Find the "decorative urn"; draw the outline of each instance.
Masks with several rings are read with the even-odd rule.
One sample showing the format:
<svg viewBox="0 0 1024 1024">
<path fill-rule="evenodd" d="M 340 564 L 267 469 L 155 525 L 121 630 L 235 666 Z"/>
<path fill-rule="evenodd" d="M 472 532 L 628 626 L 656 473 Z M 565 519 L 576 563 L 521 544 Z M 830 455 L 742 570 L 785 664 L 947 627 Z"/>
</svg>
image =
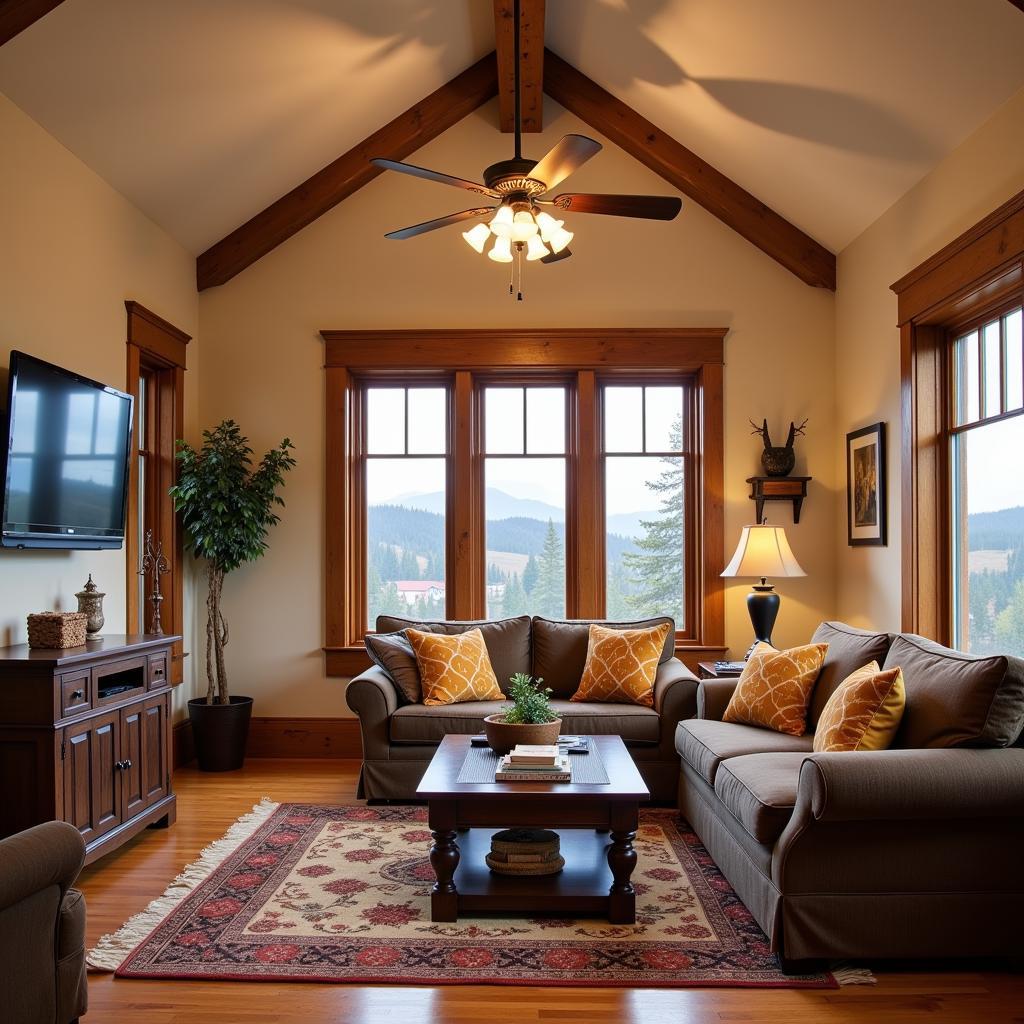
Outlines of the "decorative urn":
<svg viewBox="0 0 1024 1024">
<path fill-rule="evenodd" d="M 89 638 L 94 638 L 104 624 L 103 604 L 104 592 L 99 592 L 90 573 L 87 582 L 82 590 L 76 593 L 78 601 L 78 612 L 87 614 L 86 631 Z"/>
</svg>

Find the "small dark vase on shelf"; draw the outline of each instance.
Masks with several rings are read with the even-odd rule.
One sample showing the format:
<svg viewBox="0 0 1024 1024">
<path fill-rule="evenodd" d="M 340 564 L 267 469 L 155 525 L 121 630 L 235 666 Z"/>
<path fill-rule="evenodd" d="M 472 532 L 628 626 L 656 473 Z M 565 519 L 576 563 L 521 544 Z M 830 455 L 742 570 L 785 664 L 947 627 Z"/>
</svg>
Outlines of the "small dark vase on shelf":
<svg viewBox="0 0 1024 1024">
<path fill-rule="evenodd" d="M 763 441 L 763 450 L 761 456 L 761 464 L 767 476 L 772 477 L 784 477 L 792 471 L 795 465 L 794 441 L 796 436 L 803 435 L 807 420 L 805 419 L 799 426 L 791 422 L 785 446 L 772 446 L 766 418 L 759 426 L 751 420 L 752 432 L 761 436 Z"/>
</svg>

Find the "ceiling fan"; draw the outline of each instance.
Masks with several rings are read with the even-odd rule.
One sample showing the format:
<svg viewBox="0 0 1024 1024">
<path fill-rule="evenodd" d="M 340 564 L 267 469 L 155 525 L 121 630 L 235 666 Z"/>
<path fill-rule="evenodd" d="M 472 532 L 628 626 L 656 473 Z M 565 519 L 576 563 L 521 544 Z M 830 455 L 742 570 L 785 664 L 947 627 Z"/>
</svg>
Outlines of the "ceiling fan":
<svg viewBox="0 0 1024 1024">
<path fill-rule="evenodd" d="M 480 254 L 493 234 L 495 242 L 486 255 L 497 263 L 517 263 L 520 283 L 516 297 L 522 301 L 521 277 L 523 260 L 552 264 L 572 256 L 568 246 L 574 235 L 542 206 L 578 213 L 607 215 L 667 221 L 675 218 L 682 206 L 681 198 L 665 196 L 566 193 L 547 198 L 553 189 L 603 148 L 599 142 L 578 134 L 565 135 L 539 162 L 522 157 L 521 145 L 520 54 L 520 1 L 514 1 L 515 98 L 515 158 L 494 163 L 483 171 L 484 185 L 400 161 L 376 157 L 370 161 L 376 166 L 463 189 L 496 201 L 498 205 L 478 206 L 387 233 L 386 238 L 403 240 L 467 220 L 494 216 L 462 233 L 467 243 Z"/>
</svg>

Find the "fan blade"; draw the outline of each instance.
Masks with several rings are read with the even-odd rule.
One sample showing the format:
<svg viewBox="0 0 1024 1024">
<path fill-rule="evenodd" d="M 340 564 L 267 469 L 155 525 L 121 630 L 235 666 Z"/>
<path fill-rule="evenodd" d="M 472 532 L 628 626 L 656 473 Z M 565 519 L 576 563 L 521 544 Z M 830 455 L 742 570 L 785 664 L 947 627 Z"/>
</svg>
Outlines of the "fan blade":
<svg viewBox="0 0 1024 1024">
<path fill-rule="evenodd" d="M 492 198 L 501 199 L 500 193 L 480 184 L 407 163 L 383 158 L 374 158 L 369 162 L 379 167 L 396 171 L 432 181 L 465 189 Z"/>
<path fill-rule="evenodd" d="M 466 210 L 387 233 L 385 237 L 391 239 L 405 239 L 444 227 L 465 220 L 490 214 L 494 211 L 495 207 L 487 207 Z"/>
<path fill-rule="evenodd" d="M 562 138 L 533 168 L 529 173 L 529 177 L 543 182 L 548 192 L 566 178 L 602 149 L 601 144 L 585 136 L 570 134 Z"/>
<path fill-rule="evenodd" d="M 562 194 L 554 197 L 553 204 L 561 209 L 575 213 L 596 214 L 667 221 L 675 218 L 682 207 L 682 200 L 677 197 L 637 195 L 591 194 Z"/>
<path fill-rule="evenodd" d="M 538 261 L 544 264 L 550 264 L 555 263 L 568 258 L 573 254 L 568 248 L 563 248 L 559 253 L 551 253 L 548 255 L 543 257 Z"/>
</svg>

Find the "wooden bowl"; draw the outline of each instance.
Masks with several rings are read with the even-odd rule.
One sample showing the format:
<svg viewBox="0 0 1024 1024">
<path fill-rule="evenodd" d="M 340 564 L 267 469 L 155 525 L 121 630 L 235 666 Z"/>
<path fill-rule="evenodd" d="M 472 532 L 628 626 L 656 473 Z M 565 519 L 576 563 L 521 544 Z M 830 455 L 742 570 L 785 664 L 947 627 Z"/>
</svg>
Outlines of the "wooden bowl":
<svg viewBox="0 0 1024 1024">
<path fill-rule="evenodd" d="M 517 744 L 547 745 L 556 743 L 561 730 L 562 720 L 558 719 L 548 723 L 538 724 L 506 723 L 503 714 L 490 715 L 484 719 L 485 733 L 489 746 L 499 755 L 508 754 Z"/>
</svg>

